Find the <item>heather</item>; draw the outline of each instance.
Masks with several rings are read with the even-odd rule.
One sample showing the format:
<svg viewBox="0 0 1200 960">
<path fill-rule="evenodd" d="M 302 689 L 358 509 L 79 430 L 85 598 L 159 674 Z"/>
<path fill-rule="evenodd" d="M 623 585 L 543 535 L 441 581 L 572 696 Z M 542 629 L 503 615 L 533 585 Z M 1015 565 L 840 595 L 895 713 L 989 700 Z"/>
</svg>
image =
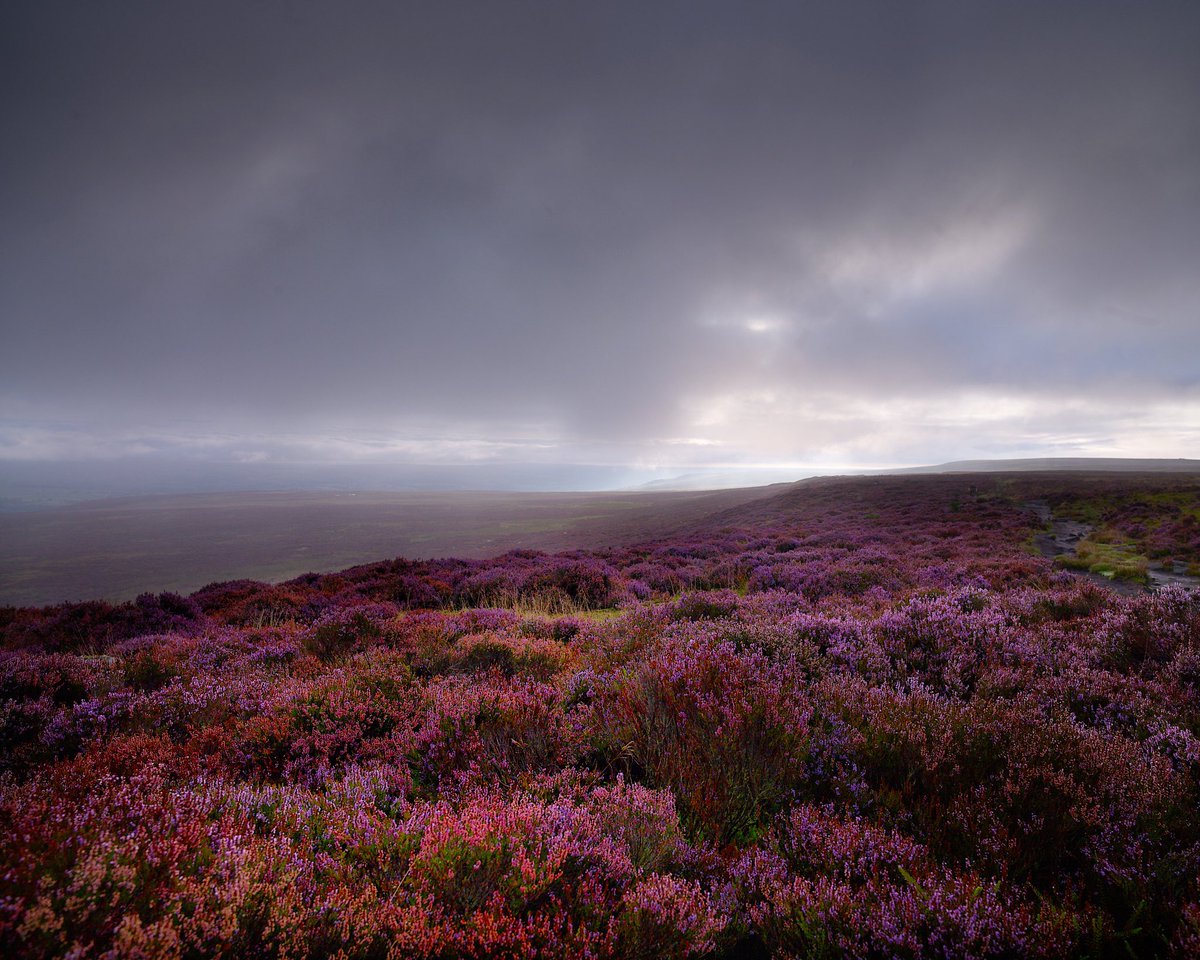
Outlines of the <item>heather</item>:
<svg viewBox="0 0 1200 960">
<path fill-rule="evenodd" d="M 1111 474 L 1095 474 L 1082 477 L 1066 475 L 1036 483 L 1036 491 L 1053 509 L 1055 514 L 1087 525 L 1091 531 L 1080 546 L 1077 557 L 1062 557 L 1065 566 L 1099 571 L 1145 582 L 1148 569 L 1185 572 L 1192 577 L 1200 576 L 1200 484 L 1194 476 L 1165 474 L 1131 483 Z M 1031 489 L 1027 480 L 1018 485 Z"/>
<path fill-rule="evenodd" d="M 0 612 L 0 936 L 12 956 L 139 957 L 1188 957 L 1200 949 L 1200 595 L 1177 588 L 1122 596 L 1036 556 L 1028 546 L 1039 522 L 1020 504 L 1039 495 L 1065 513 L 1094 508 L 1113 527 L 1188 557 L 1191 525 L 1149 512 L 1137 535 L 1134 505 L 1164 503 L 1186 518 L 1196 488 L 1128 476 L 1098 488 L 1070 480 L 923 477 L 815 480 L 703 520 L 669 538 L 605 551 L 507 554 L 492 560 L 387 561 L 281 583 L 216 583 L 188 597 L 148 594 L 129 604 L 84 603 Z"/>
</svg>

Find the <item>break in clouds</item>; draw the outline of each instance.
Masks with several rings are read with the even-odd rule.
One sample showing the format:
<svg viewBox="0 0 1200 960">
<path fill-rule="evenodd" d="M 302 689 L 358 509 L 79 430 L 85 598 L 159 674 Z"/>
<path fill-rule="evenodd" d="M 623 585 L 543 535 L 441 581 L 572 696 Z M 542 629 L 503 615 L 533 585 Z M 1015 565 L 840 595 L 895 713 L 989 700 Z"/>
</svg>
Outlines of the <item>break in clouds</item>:
<svg viewBox="0 0 1200 960">
<path fill-rule="evenodd" d="M 631 464 L 681 470 L 714 465 L 901 464 L 969 457 L 1071 455 L 1200 456 L 1200 11 L 1194 4 L 824 3 L 52 3 L 6 3 L 0 31 L 0 318 L 0 456 L 10 461 L 149 456 L 258 461 L 311 460 Z"/>
</svg>

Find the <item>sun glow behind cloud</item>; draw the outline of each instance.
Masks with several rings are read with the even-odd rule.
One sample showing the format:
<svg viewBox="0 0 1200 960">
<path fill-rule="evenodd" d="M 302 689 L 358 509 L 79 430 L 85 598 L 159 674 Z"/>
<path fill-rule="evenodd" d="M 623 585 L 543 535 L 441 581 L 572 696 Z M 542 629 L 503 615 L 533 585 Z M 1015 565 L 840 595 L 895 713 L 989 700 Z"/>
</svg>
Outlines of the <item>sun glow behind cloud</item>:
<svg viewBox="0 0 1200 960">
<path fill-rule="evenodd" d="M 1172 6 L 1157 17 L 1113 4 L 1086 18 L 998 3 L 917 12 L 892 4 L 866 24 L 842 6 L 764 5 L 749 11 L 701 4 L 684 35 L 669 20 L 624 3 L 530 9 L 484 5 L 465 18 L 449 4 L 412 12 L 382 3 L 363 19 L 317 3 L 293 19 L 214 0 L 196 14 L 186 50 L 167 8 L 134 2 L 61 26 L 46 6 L 31 3 L 14 22 L 1 105 L 12 145 L 0 183 L 1 243 L 0 462 L 158 457 L 248 463 L 649 465 L 658 470 L 917 464 L 969 457 L 1069 454 L 1199 456 L 1200 132 L 1195 124 L 1200 15 Z"/>
</svg>

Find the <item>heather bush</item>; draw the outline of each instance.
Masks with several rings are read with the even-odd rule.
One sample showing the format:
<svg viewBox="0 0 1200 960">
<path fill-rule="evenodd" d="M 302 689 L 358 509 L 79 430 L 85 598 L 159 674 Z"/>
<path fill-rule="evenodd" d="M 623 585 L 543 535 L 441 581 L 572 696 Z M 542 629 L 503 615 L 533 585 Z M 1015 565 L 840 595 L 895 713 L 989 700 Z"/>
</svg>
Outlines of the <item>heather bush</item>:
<svg viewBox="0 0 1200 960">
<path fill-rule="evenodd" d="M 305 650 L 323 661 L 333 661 L 342 659 L 376 641 L 383 635 L 384 629 L 370 610 L 358 608 L 336 608 L 325 612 L 302 634 L 302 645 Z"/>
<path fill-rule="evenodd" d="M 677 796 L 685 823 L 695 836 L 722 844 L 752 841 L 766 818 L 785 803 L 802 778 L 807 748 L 809 711 L 800 686 L 759 651 L 743 650 L 702 627 L 689 624 L 667 631 L 660 646 L 647 659 L 607 679 L 599 699 L 600 735 L 611 762 L 655 787 L 669 787 Z"/>
<path fill-rule="evenodd" d="M 962 705 L 925 692 L 906 694 L 866 689 L 854 683 L 826 690 L 843 721 L 859 732 L 854 760 L 874 794 L 870 810 L 919 836 L 937 856 L 950 862 L 972 863 L 988 877 L 1031 885 L 1046 895 L 1103 904 L 1122 922 L 1178 884 L 1180 864 L 1174 844 L 1195 844 L 1194 788 L 1164 759 L 1122 736 L 1081 728 L 1066 715 L 1047 713 L 1033 702 L 980 701 Z"/>
<path fill-rule="evenodd" d="M 1069 917 L 1007 885 L 988 881 L 967 870 L 943 868 L 924 847 L 898 834 L 859 820 L 834 816 L 812 807 L 797 807 L 781 823 L 766 843 L 743 856 L 733 870 L 749 918 L 777 957 L 1003 958 L 1020 956 L 1065 957 L 1077 955 L 1081 937 Z"/>
<path fill-rule="evenodd" d="M 1200 943 L 1200 598 L 1180 589 L 1123 597 L 1026 552 L 1035 521 L 1018 504 L 1040 494 L 1021 479 L 967 493 L 960 477 L 814 480 L 671 539 L 586 554 L 518 551 L 490 560 L 389 560 L 273 585 L 241 580 L 210 585 L 189 598 L 149 593 L 128 604 L 90 602 L 0 611 L 0 940 L 11 957 L 773 957 L 955 958 L 1195 956 Z M 1194 557 L 1177 490 L 1082 489 L 1052 478 L 1044 495 L 1057 510 L 1087 509 L 1141 548 Z"/>
<path fill-rule="evenodd" d="M 449 677 L 433 679 L 425 685 L 426 707 L 409 756 L 415 779 L 433 792 L 486 783 L 509 784 L 527 775 L 569 766 L 577 759 L 582 746 L 580 731 L 573 725 L 556 687 L 520 678 L 507 679 L 494 674 L 490 677 Z"/>
</svg>

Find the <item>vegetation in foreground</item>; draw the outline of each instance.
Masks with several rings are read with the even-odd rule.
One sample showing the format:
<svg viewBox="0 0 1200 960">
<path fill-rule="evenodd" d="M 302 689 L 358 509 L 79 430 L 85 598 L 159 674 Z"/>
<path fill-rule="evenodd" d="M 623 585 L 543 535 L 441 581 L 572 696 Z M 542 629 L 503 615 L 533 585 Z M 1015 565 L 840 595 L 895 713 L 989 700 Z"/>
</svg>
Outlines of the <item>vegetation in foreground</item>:
<svg viewBox="0 0 1200 960">
<path fill-rule="evenodd" d="M 1026 553 L 1032 518 L 1016 506 L 1030 491 L 976 476 L 821 480 L 716 516 L 684 537 L 615 551 L 550 555 L 519 551 L 491 561 L 389 561 L 274 586 L 246 581 L 211 585 L 193 595 L 3 611 L 0 663 L 0 937 L 15 956 L 132 957 L 1188 957 L 1200 950 L 1200 596 L 1178 590 L 1121 598 Z M 1144 527 L 1182 558 L 1200 551 L 1183 523 Z M 1131 502 L 1163 494 L 1163 482 L 1120 477 L 1112 488 Z"/>
</svg>

